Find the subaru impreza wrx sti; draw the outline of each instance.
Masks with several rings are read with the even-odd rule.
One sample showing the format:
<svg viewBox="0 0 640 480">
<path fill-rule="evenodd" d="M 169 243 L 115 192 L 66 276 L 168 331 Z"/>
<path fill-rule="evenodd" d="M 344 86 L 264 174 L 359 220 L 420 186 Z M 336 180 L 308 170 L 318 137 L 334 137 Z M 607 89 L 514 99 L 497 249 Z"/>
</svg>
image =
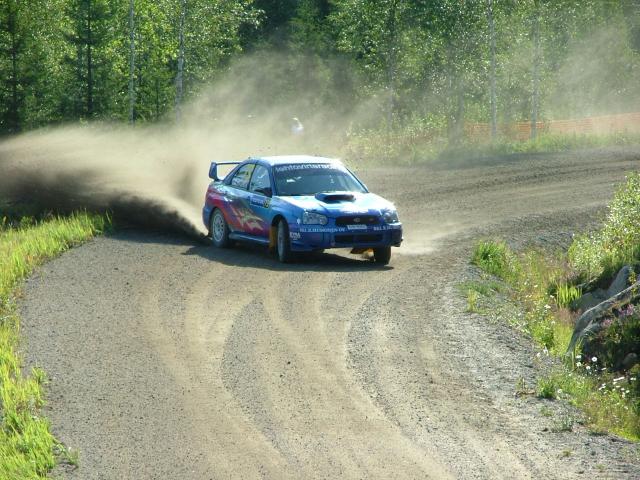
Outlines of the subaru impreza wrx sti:
<svg viewBox="0 0 640 480">
<path fill-rule="evenodd" d="M 295 252 L 310 252 L 333 248 L 352 248 L 351 253 L 362 253 L 371 249 L 376 263 L 389 264 L 392 246 L 399 247 L 402 241 L 402 227 L 396 209 L 392 203 L 373 193 L 349 170 L 339 160 L 312 156 L 273 156 L 249 159 L 241 162 L 212 162 L 208 176 L 213 180 L 207 190 L 203 212 L 203 220 L 216 247 L 227 247 L 237 240 L 254 242 L 269 246 L 282 263 L 291 261 Z M 223 179 L 218 177 L 218 165 L 236 165 Z"/>
</svg>

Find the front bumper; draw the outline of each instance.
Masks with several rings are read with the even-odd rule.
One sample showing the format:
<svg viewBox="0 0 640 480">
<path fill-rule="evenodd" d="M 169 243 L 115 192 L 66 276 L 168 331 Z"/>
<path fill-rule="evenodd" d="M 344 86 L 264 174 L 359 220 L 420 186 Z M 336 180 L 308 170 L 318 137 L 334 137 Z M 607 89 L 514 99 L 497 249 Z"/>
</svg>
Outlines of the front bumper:
<svg viewBox="0 0 640 480">
<path fill-rule="evenodd" d="M 402 223 L 369 226 L 367 228 L 351 229 L 345 227 L 310 225 L 290 225 L 290 235 L 291 247 L 293 251 L 308 251 L 333 248 L 374 248 L 392 246 L 399 247 L 402 241 Z"/>
</svg>

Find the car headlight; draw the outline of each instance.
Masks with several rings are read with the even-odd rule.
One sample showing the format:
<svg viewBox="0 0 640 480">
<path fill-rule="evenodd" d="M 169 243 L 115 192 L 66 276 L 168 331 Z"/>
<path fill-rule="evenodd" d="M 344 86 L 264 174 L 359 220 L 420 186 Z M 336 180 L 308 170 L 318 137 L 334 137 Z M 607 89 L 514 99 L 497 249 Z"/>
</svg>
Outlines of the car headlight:
<svg viewBox="0 0 640 480">
<path fill-rule="evenodd" d="M 396 210 L 387 210 L 382 212 L 385 223 L 389 224 L 391 223 L 395 223 L 399 222 L 399 218 Z"/>
<path fill-rule="evenodd" d="M 302 219 L 303 224 L 323 225 L 327 225 L 328 220 L 326 216 L 318 213 L 305 211 L 303 214 Z"/>
</svg>

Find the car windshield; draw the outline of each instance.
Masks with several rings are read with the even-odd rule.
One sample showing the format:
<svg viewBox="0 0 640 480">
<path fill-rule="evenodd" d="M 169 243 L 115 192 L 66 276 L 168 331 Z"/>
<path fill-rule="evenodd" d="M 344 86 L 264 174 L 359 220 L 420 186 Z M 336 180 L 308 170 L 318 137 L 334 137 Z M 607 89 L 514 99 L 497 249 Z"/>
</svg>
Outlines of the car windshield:
<svg viewBox="0 0 640 480">
<path fill-rule="evenodd" d="M 346 168 L 336 164 L 300 164 L 277 165 L 273 168 L 277 194 L 283 196 L 313 195 L 322 192 L 348 191 L 364 193 L 366 191 L 360 183 Z"/>
</svg>

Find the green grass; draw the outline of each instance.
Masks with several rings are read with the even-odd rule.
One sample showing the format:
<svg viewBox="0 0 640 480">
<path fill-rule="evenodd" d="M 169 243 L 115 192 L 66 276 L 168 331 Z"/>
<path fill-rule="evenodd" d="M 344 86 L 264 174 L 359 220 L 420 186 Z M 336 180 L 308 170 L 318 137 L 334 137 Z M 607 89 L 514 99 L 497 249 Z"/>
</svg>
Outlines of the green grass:
<svg viewBox="0 0 640 480">
<path fill-rule="evenodd" d="M 586 422 L 592 432 L 610 432 L 635 441 L 640 441 L 640 419 L 634 399 L 625 393 L 633 382 L 627 378 L 622 382 L 615 382 L 615 375 L 608 374 L 600 375 L 584 372 L 579 368 L 573 372 L 562 368 L 546 377 L 539 379 L 537 393 L 540 398 L 564 398 L 581 410 L 585 416 Z"/>
<path fill-rule="evenodd" d="M 602 147 L 636 145 L 640 144 L 640 135 L 627 133 L 601 135 L 595 134 L 550 134 L 542 132 L 535 140 L 520 141 L 500 138 L 494 141 L 480 141 L 464 140 L 453 147 L 440 132 L 443 126 L 436 126 L 431 129 L 420 125 L 418 128 L 410 127 L 391 133 L 385 130 L 374 129 L 349 133 L 342 148 L 342 156 L 349 158 L 352 162 L 368 164 L 384 164 L 390 162 L 397 164 L 412 164 L 439 161 L 450 161 L 470 160 L 517 154 L 555 153 Z"/>
<path fill-rule="evenodd" d="M 9 480 L 18 479 L 46 478 L 47 474 L 55 464 L 58 457 L 74 458 L 51 434 L 49 422 L 38 413 L 44 402 L 43 386 L 46 381 L 46 375 L 42 370 L 34 368 L 29 375 L 23 375 L 21 359 L 19 353 L 19 321 L 15 300 L 15 295 L 23 280 L 39 265 L 45 261 L 107 229 L 110 225 L 109 219 L 102 216 L 79 213 L 66 217 L 55 217 L 39 222 L 25 219 L 15 226 L 3 218 L 0 223 L 0 478 Z"/>
</svg>

